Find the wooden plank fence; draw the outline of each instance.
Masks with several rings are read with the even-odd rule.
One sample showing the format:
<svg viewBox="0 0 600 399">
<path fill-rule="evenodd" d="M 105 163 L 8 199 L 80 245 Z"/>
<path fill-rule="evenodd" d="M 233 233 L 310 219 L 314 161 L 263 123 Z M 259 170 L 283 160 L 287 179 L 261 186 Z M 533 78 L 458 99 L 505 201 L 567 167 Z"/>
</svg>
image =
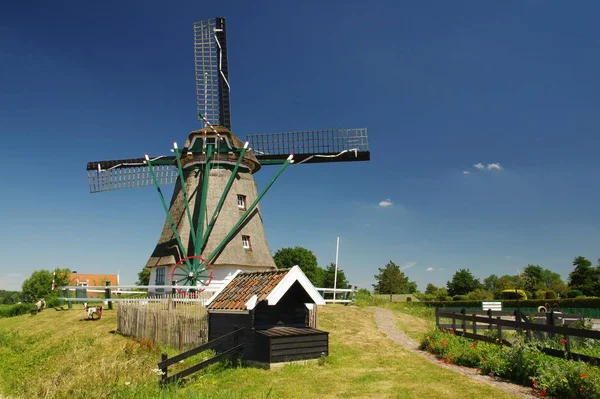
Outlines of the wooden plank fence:
<svg viewBox="0 0 600 399">
<path fill-rule="evenodd" d="M 167 354 L 163 353 L 161 357 L 161 362 L 158 363 L 158 367 L 161 371 L 162 376 L 160 382 L 160 386 L 173 382 L 198 371 L 208 366 L 224 359 L 231 358 L 235 360 L 241 351 L 243 350 L 244 344 L 239 344 L 239 337 L 244 328 L 238 328 L 234 326 L 232 332 L 223 335 L 204 344 L 170 358 L 168 358 Z M 192 356 L 214 347 L 219 343 L 225 339 L 230 340 L 230 348 L 218 354 L 176 374 L 171 376 L 168 375 L 168 367 Z"/>
<path fill-rule="evenodd" d="M 197 346 L 208 341 L 208 319 L 203 298 L 190 298 L 180 294 L 167 294 L 164 298 L 148 300 L 142 300 L 120 301 L 117 312 L 117 330 L 121 335 L 150 339 L 156 344 L 167 345 L 176 348 L 180 351 Z"/>
<path fill-rule="evenodd" d="M 503 337 L 503 330 L 514 330 L 521 334 L 525 334 L 527 339 L 563 336 L 565 351 L 549 348 L 542 348 L 541 351 L 551 356 L 574 359 L 594 364 L 600 364 L 600 358 L 575 353 L 571 351 L 571 338 L 574 337 L 600 340 L 600 331 L 580 329 L 562 326 L 554 325 L 556 316 L 553 312 L 539 314 L 547 317 L 547 324 L 542 324 L 529 322 L 520 312 L 509 312 L 477 311 L 467 314 L 464 309 L 460 312 L 436 310 L 435 314 L 436 320 L 436 327 L 440 329 L 451 329 L 454 333 L 471 339 L 489 342 L 496 342 L 508 346 L 512 344 Z M 496 337 L 479 334 L 479 331 L 483 332 L 486 330 L 496 332 Z M 582 316 L 558 313 L 564 318 L 578 318 Z M 450 319 L 452 323 L 446 324 L 440 323 L 440 319 Z M 515 320 L 502 319 L 502 316 L 514 316 Z M 488 316 L 478 315 L 482 313 Z"/>
</svg>

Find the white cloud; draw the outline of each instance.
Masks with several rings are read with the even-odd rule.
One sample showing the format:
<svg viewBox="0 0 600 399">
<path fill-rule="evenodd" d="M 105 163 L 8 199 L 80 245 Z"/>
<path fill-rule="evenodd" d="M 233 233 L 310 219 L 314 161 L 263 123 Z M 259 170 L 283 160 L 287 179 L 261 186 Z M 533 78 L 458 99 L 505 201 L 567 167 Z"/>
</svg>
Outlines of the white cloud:
<svg viewBox="0 0 600 399">
<path fill-rule="evenodd" d="M 403 267 L 402 265 L 401 270 L 405 270 L 413 267 L 418 263 L 414 261 L 410 261 L 412 262 L 407 262 Z"/>
<path fill-rule="evenodd" d="M 437 269 L 433 267 L 430 267 L 426 268 L 427 273 L 428 272 L 438 271 L 442 271 L 445 269 L 443 268 Z"/>
<path fill-rule="evenodd" d="M 473 165 L 475 168 L 480 170 L 485 169 L 485 165 L 480 162 L 478 163 Z"/>
<path fill-rule="evenodd" d="M 379 203 L 379 207 L 388 207 L 393 205 L 393 201 L 392 203 L 391 199 L 386 199 L 380 202 Z"/>
<path fill-rule="evenodd" d="M 487 169 L 490 170 L 501 170 L 503 169 L 501 165 L 500 164 L 496 162 L 497 163 L 491 163 L 487 165 Z"/>
<path fill-rule="evenodd" d="M 461 172 L 465 175 L 469 175 L 472 173 L 468 171 L 466 171 Z"/>
</svg>

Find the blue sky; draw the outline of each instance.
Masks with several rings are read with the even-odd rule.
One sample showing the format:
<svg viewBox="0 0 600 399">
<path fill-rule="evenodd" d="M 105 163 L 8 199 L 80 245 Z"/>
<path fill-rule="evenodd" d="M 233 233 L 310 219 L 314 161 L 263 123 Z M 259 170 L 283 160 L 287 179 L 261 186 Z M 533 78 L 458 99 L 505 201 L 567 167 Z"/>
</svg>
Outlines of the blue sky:
<svg viewBox="0 0 600 399">
<path fill-rule="evenodd" d="M 347 127 L 369 127 L 371 162 L 290 166 L 262 202 L 266 233 L 271 249 L 299 245 L 313 250 L 323 267 L 335 259 L 335 237 L 341 235 L 340 264 L 353 284 L 370 288 L 378 268 L 393 259 L 422 290 L 428 282 L 443 286 L 459 268 L 469 268 L 478 277 L 516 272 L 531 262 L 568 276 L 574 256 L 600 257 L 599 167 L 600 90 L 599 3 L 590 1 L 571 3 L 532 1 L 486 2 L 398 1 L 260 2 L 232 2 L 224 7 L 199 2 L 86 2 L 7 3 L 0 6 L 0 136 L 2 183 L 0 202 L 0 289 L 17 288 L 34 269 L 68 267 L 82 272 L 121 273 L 121 282 L 132 284 L 155 245 L 165 216 L 153 188 L 89 195 L 85 167 L 87 161 L 167 153 L 174 139 L 182 143 L 189 131 L 196 128 L 192 47 L 192 22 L 222 15 L 227 18 L 233 130 L 237 134 Z M 260 188 L 266 184 L 276 169 L 266 167 L 255 176 Z"/>
</svg>

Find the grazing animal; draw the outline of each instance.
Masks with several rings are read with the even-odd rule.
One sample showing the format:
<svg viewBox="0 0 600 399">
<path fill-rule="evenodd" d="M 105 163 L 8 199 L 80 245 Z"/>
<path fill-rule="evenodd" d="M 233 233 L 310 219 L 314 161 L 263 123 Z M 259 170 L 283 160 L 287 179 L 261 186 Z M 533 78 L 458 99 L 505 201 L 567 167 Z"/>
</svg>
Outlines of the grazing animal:
<svg viewBox="0 0 600 399">
<path fill-rule="evenodd" d="M 90 319 L 94 320 L 95 318 L 99 319 L 102 317 L 102 313 L 103 307 L 101 306 L 88 306 L 87 302 L 84 303 L 84 304 L 88 319 Z"/>
<path fill-rule="evenodd" d="M 42 311 L 46 306 L 46 303 L 44 298 L 43 298 L 36 303 L 36 308 L 38 312 Z"/>
</svg>

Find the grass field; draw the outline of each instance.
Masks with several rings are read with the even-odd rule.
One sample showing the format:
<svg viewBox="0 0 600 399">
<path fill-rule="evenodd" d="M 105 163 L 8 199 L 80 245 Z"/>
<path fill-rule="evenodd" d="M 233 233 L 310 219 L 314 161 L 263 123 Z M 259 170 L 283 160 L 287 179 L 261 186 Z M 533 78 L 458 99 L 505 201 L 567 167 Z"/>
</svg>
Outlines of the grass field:
<svg viewBox="0 0 600 399">
<path fill-rule="evenodd" d="M 327 305 L 319 310 L 319 328 L 330 332 L 330 356 L 319 364 L 301 365 L 289 365 L 281 369 L 268 371 L 250 368 L 230 368 L 223 365 L 216 365 L 196 375 L 179 388 L 173 386 L 160 390 L 157 383 L 159 377 L 153 372 L 162 350 L 146 342 L 138 342 L 114 333 L 116 322 L 116 311 L 106 311 L 100 321 L 83 321 L 84 312 L 80 309 L 59 312 L 49 309 L 35 316 L 26 315 L 0 320 L 0 393 L 6 397 L 75 398 L 156 398 L 160 397 L 251 398 L 388 398 L 509 398 L 513 396 L 437 366 L 405 350 L 387 339 L 376 327 L 370 310 L 360 307 Z"/>
</svg>

